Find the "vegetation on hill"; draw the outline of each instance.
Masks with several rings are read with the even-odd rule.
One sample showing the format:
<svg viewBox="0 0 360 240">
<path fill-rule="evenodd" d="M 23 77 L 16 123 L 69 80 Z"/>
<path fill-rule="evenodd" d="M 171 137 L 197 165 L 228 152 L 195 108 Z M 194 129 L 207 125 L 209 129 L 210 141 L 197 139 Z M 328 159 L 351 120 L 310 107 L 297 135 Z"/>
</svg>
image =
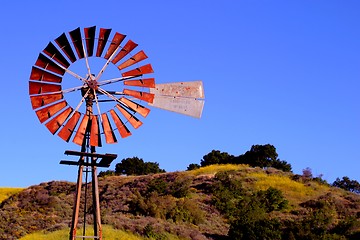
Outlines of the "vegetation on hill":
<svg viewBox="0 0 360 240">
<path fill-rule="evenodd" d="M 331 185 L 319 177 L 313 177 L 310 168 L 305 169 L 301 175 L 293 174 L 289 164 L 279 159 L 274 148 L 270 146 L 261 147 L 257 146 L 243 155 L 236 157 L 216 150 L 204 156 L 200 165 L 193 165 L 191 170 L 180 172 L 124 176 L 114 172 L 102 175 L 99 180 L 101 215 L 105 230 L 110 234 L 118 230 L 117 234 L 129 233 L 140 239 L 185 239 L 202 240 L 211 239 L 215 240 L 258 239 L 304 239 L 308 240 L 343 239 L 360 239 L 360 196 L 356 190 L 357 182 L 347 178 L 339 179 Z M 73 196 L 75 189 L 75 183 L 53 181 L 30 187 L 14 194 L 0 203 L 0 239 L 16 239 L 26 236 L 39 236 L 44 234 L 64 236 L 69 229 L 72 214 Z M 86 221 L 91 224 L 91 198 L 87 199 L 88 212 Z M 239 159 L 247 159 L 247 164 L 239 163 Z M 87 184 L 83 190 L 90 190 L 92 184 Z M 86 201 L 82 199 L 82 207 Z M 255 167 L 255 162 L 261 165 Z M 81 217 L 80 224 L 84 223 Z"/>
</svg>

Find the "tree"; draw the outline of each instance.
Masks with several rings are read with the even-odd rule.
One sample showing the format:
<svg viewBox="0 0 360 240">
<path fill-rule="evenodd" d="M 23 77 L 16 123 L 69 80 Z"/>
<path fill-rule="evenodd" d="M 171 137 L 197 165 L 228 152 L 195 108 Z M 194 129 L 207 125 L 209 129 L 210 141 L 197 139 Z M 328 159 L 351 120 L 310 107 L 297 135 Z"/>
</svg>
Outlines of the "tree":
<svg viewBox="0 0 360 240">
<path fill-rule="evenodd" d="M 264 168 L 269 167 L 273 167 L 283 171 L 291 172 L 291 165 L 286 162 L 279 159 L 278 160 L 278 155 L 274 146 L 270 144 L 267 144 L 263 145 L 253 145 L 250 150 L 245 153 L 246 154 L 241 155 L 234 159 L 234 163 L 243 164 L 248 164 L 253 167 L 259 167 Z"/>
<path fill-rule="evenodd" d="M 120 163 L 116 164 L 115 169 L 115 173 L 121 175 L 119 174 L 134 175 L 144 175 L 154 173 L 161 173 L 166 171 L 164 170 L 159 168 L 159 164 L 158 163 L 150 162 L 144 162 L 143 159 L 137 157 L 133 157 L 131 158 L 127 158 L 122 160 Z"/>
<path fill-rule="evenodd" d="M 202 160 L 201 161 L 201 167 L 202 167 L 215 164 L 226 164 L 231 163 L 234 156 L 229 154 L 226 152 L 221 152 L 218 150 L 212 150 L 211 152 L 206 155 L 204 155 Z"/>
<path fill-rule="evenodd" d="M 197 164 L 191 163 L 193 164 L 189 164 L 188 168 L 187 166 L 187 171 L 194 170 L 200 168 L 200 166 L 201 165 Z"/>
<path fill-rule="evenodd" d="M 336 187 L 338 187 L 346 190 L 352 192 L 356 193 L 360 193 L 360 183 L 358 181 L 354 180 L 350 180 L 350 178 L 346 176 L 344 176 L 341 181 L 339 178 L 336 179 L 332 185 Z"/>
</svg>

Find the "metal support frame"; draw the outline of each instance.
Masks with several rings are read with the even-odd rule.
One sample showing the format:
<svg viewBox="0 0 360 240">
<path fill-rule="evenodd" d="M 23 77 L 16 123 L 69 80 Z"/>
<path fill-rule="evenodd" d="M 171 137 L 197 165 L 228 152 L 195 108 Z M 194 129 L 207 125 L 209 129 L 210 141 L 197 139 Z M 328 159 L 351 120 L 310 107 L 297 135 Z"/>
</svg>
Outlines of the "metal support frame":
<svg viewBox="0 0 360 240">
<path fill-rule="evenodd" d="M 97 167 L 109 167 L 111 163 L 118 156 L 115 154 L 97 154 L 94 147 L 90 145 L 90 128 L 91 124 L 88 124 L 80 152 L 68 150 L 64 152 L 67 155 L 79 156 L 79 161 L 74 161 L 62 160 L 59 164 L 74 165 L 78 165 L 78 172 L 75 196 L 73 210 L 72 220 L 69 239 L 74 240 L 77 238 L 87 239 L 89 238 L 102 240 L 102 231 L 100 211 L 100 206 L 98 182 L 97 171 Z M 92 187 L 93 218 L 93 224 L 94 232 L 93 236 L 86 236 L 85 229 L 86 231 L 86 216 L 87 208 L 86 204 L 87 200 L 87 193 L 88 175 L 89 169 L 91 169 Z M 77 228 L 79 220 L 80 203 L 81 197 L 81 191 L 83 182 L 84 166 L 85 168 L 85 195 L 83 232 L 82 236 L 77 236 Z M 92 103 L 93 99 L 88 96 L 86 100 L 87 104 L 87 113 L 89 117 L 92 113 Z M 101 161 L 97 162 L 98 158 Z"/>
</svg>

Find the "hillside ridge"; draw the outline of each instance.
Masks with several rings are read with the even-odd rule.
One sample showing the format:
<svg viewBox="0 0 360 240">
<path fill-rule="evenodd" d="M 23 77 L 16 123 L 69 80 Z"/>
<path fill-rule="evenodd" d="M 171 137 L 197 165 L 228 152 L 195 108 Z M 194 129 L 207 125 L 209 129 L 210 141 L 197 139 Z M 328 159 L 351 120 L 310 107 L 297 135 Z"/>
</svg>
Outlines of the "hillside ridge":
<svg viewBox="0 0 360 240">
<path fill-rule="evenodd" d="M 273 198 L 269 204 L 260 202 L 260 207 L 266 206 L 265 216 L 261 211 L 256 217 L 264 216 L 256 221 L 275 220 L 282 224 L 282 228 L 294 234 L 289 226 L 297 221 L 311 220 L 315 212 L 323 214 L 322 210 L 331 211 L 331 219 L 323 216 L 328 222 L 325 227 L 330 234 L 341 235 L 335 231 L 340 222 L 349 223 L 349 218 L 353 218 L 352 224 L 343 235 L 349 238 L 359 233 L 360 196 L 312 179 L 304 179 L 291 173 L 282 171 L 272 168 L 265 169 L 243 165 L 213 165 L 189 171 L 165 173 L 137 176 L 109 176 L 99 178 L 100 200 L 102 223 L 113 227 L 156 239 L 161 239 L 165 232 L 180 237 L 178 239 L 213 240 L 228 239 L 228 234 L 235 234 L 234 225 L 239 219 L 237 213 L 240 204 L 244 204 L 245 199 L 253 197 L 260 199 L 264 198 L 268 202 L 270 198 L 265 194 L 272 194 Z M 69 228 L 71 220 L 72 210 L 75 188 L 75 183 L 62 181 L 51 181 L 32 186 L 12 195 L 0 203 L 0 239 L 17 239 L 30 233 L 42 230 L 50 232 Z M 88 213 L 92 211 L 90 198 L 88 200 Z M 91 222 L 92 213 L 87 215 L 87 221 Z M 81 212 L 84 205 L 84 199 L 82 199 Z M 87 187 L 92 188 L 90 183 Z"/>
</svg>

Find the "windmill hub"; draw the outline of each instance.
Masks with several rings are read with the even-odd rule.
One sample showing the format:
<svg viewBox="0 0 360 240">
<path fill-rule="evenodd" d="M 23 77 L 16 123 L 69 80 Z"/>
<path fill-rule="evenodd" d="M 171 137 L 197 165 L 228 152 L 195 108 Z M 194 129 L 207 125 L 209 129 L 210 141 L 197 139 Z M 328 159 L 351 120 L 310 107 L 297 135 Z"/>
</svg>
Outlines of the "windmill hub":
<svg viewBox="0 0 360 240">
<path fill-rule="evenodd" d="M 93 90 L 97 90 L 98 88 L 98 82 L 95 80 L 89 80 L 87 83 L 88 87 L 92 88 Z"/>
<path fill-rule="evenodd" d="M 97 90 L 98 88 L 98 83 L 94 76 L 92 75 L 91 74 L 86 82 L 88 87 L 89 87 L 94 90 Z"/>
</svg>

